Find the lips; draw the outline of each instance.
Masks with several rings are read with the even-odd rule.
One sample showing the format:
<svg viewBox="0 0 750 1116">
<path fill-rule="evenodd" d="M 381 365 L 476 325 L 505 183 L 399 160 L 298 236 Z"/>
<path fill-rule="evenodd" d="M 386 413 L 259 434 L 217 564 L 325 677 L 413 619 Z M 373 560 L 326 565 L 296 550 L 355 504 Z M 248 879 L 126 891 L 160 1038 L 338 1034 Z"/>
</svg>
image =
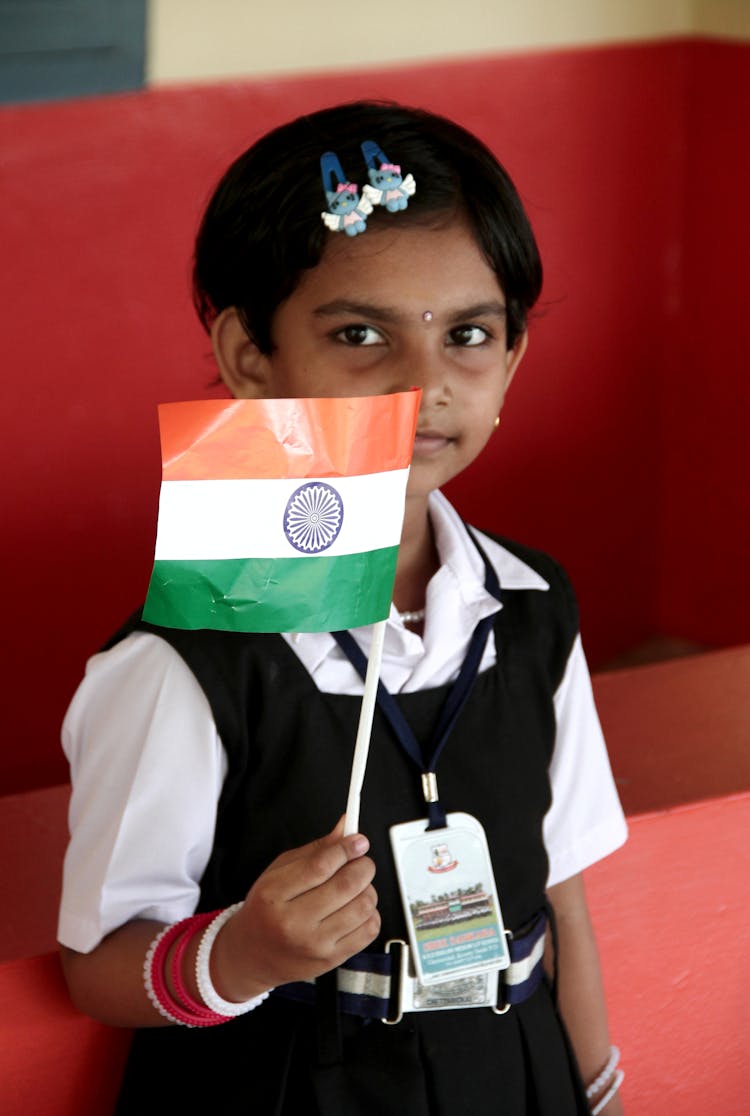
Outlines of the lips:
<svg viewBox="0 0 750 1116">
<path fill-rule="evenodd" d="M 418 430 L 415 437 L 414 450 L 414 455 L 430 455 L 438 453 L 449 445 L 454 439 L 438 431 L 430 429 Z"/>
</svg>

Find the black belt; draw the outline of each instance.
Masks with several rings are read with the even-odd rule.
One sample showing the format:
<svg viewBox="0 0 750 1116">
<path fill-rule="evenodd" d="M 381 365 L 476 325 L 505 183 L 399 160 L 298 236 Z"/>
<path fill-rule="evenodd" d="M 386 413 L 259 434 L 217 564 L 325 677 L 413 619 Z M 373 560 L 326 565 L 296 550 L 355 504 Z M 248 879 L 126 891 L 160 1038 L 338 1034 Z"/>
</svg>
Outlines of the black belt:
<svg viewBox="0 0 750 1116">
<path fill-rule="evenodd" d="M 422 984 L 410 975 L 408 943 L 401 939 L 390 939 L 383 951 L 364 951 L 352 957 L 335 971 L 339 1010 L 348 1014 L 396 1024 L 406 1012 L 489 1006 L 498 1014 L 503 1014 L 512 1006 L 528 1000 L 543 978 L 543 959 L 547 916 L 542 911 L 528 928 L 516 935 L 506 931 L 509 938 L 510 966 L 498 972 L 476 974 L 428 985 Z M 311 1004 L 316 1002 L 315 982 L 291 982 L 275 989 L 273 995 Z"/>
</svg>

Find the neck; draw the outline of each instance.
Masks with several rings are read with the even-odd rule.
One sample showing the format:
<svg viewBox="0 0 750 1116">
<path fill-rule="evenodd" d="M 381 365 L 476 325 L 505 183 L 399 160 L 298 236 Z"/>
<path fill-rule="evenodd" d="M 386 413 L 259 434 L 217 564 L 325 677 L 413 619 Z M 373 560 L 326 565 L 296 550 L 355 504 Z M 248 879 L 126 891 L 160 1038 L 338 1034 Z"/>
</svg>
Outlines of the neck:
<svg viewBox="0 0 750 1116">
<path fill-rule="evenodd" d="M 411 498 L 407 497 L 403 527 L 397 565 L 393 596 L 398 611 L 417 610 L 424 607 L 427 584 L 440 565 L 427 509 L 426 497 Z"/>
</svg>

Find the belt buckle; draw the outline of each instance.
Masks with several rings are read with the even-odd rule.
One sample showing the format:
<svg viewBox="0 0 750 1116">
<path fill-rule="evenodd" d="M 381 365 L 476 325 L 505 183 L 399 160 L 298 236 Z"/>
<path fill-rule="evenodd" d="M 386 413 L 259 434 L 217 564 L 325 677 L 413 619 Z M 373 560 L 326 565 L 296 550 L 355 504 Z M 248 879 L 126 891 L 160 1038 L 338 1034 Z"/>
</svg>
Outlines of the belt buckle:
<svg viewBox="0 0 750 1116">
<path fill-rule="evenodd" d="M 502 1003 L 498 1000 L 497 993 L 495 999 L 496 1002 L 490 1005 L 492 1012 L 497 1015 L 504 1015 L 509 1011 L 512 1005 L 505 997 L 504 985 L 503 988 L 503 998 Z M 500 990 L 500 986 L 498 986 L 498 991 Z"/>
<path fill-rule="evenodd" d="M 385 944 L 384 951 L 386 955 L 391 954 L 391 947 L 396 945 L 401 947 L 398 971 L 391 974 L 391 992 L 393 992 L 394 982 L 394 976 L 397 977 L 396 986 L 395 1009 L 395 1018 L 381 1017 L 381 1022 L 387 1025 L 394 1025 L 400 1022 L 403 1017 L 402 1005 L 404 986 L 409 977 L 408 973 L 409 957 L 409 948 L 407 942 L 402 939 L 390 939 Z"/>
<path fill-rule="evenodd" d="M 493 1002 L 490 1006 L 493 1013 L 497 1015 L 505 1015 L 510 1009 L 511 1005 L 506 998 L 505 989 L 505 981 L 498 981 Z M 514 933 L 506 928 L 505 933 L 509 943 L 513 941 Z M 502 991 L 502 1004 L 499 998 Z"/>
</svg>

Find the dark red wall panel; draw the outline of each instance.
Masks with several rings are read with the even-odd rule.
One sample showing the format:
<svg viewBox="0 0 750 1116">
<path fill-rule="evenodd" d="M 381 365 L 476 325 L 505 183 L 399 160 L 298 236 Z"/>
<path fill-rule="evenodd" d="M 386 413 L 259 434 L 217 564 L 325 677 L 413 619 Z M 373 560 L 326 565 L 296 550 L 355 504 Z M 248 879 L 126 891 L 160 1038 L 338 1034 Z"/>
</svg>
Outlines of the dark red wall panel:
<svg viewBox="0 0 750 1116">
<path fill-rule="evenodd" d="M 747 545 L 747 518 L 726 523 L 726 501 L 742 511 L 744 435 L 738 428 L 746 387 L 747 315 L 741 303 L 744 253 L 718 244 L 747 234 L 747 150 L 738 150 L 747 118 L 746 47 L 685 43 L 554 52 L 362 74 L 185 88 L 0 111 L 0 240 L 6 265 L 0 274 L 1 350 L 6 378 L 3 432 L 6 741 L 0 764 L 0 790 L 49 783 L 65 774 L 57 743 L 59 720 L 87 656 L 143 597 L 150 568 L 159 477 L 155 403 L 213 392 L 208 345 L 193 318 L 188 289 L 190 243 L 204 199 L 226 163 L 262 131 L 302 111 L 354 96 L 394 97 L 451 114 L 488 140 L 515 177 L 537 230 L 548 274 L 542 304 L 532 324 L 530 351 L 511 391 L 502 424 L 484 458 L 450 490 L 468 518 L 551 551 L 567 563 L 579 591 L 585 640 L 595 663 L 663 630 L 710 643 L 748 637 L 750 606 L 733 601 L 718 624 L 719 575 Z M 706 596 L 687 616 L 684 594 L 710 569 L 713 604 Z M 698 550 L 681 545 L 691 535 L 703 536 Z M 716 189 L 717 206 L 700 203 Z"/>
<path fill-rule="evenodd" d="M 749 45 L 698 43 L 691 46 L 686 118 L 689 141 L 686 169 L 682 312 L 675 322 L 668 355 L 668 379 L 665 395 L 666 436 L 662 446 L 664 469 L 661 532 L 662 575 L 659 586 L 659 624 L 664 630 L 713 645 L 746 642 L 750 637 L 750 283 L 747 276 L 750 253 L 750 49 Z"/>
</svg>

